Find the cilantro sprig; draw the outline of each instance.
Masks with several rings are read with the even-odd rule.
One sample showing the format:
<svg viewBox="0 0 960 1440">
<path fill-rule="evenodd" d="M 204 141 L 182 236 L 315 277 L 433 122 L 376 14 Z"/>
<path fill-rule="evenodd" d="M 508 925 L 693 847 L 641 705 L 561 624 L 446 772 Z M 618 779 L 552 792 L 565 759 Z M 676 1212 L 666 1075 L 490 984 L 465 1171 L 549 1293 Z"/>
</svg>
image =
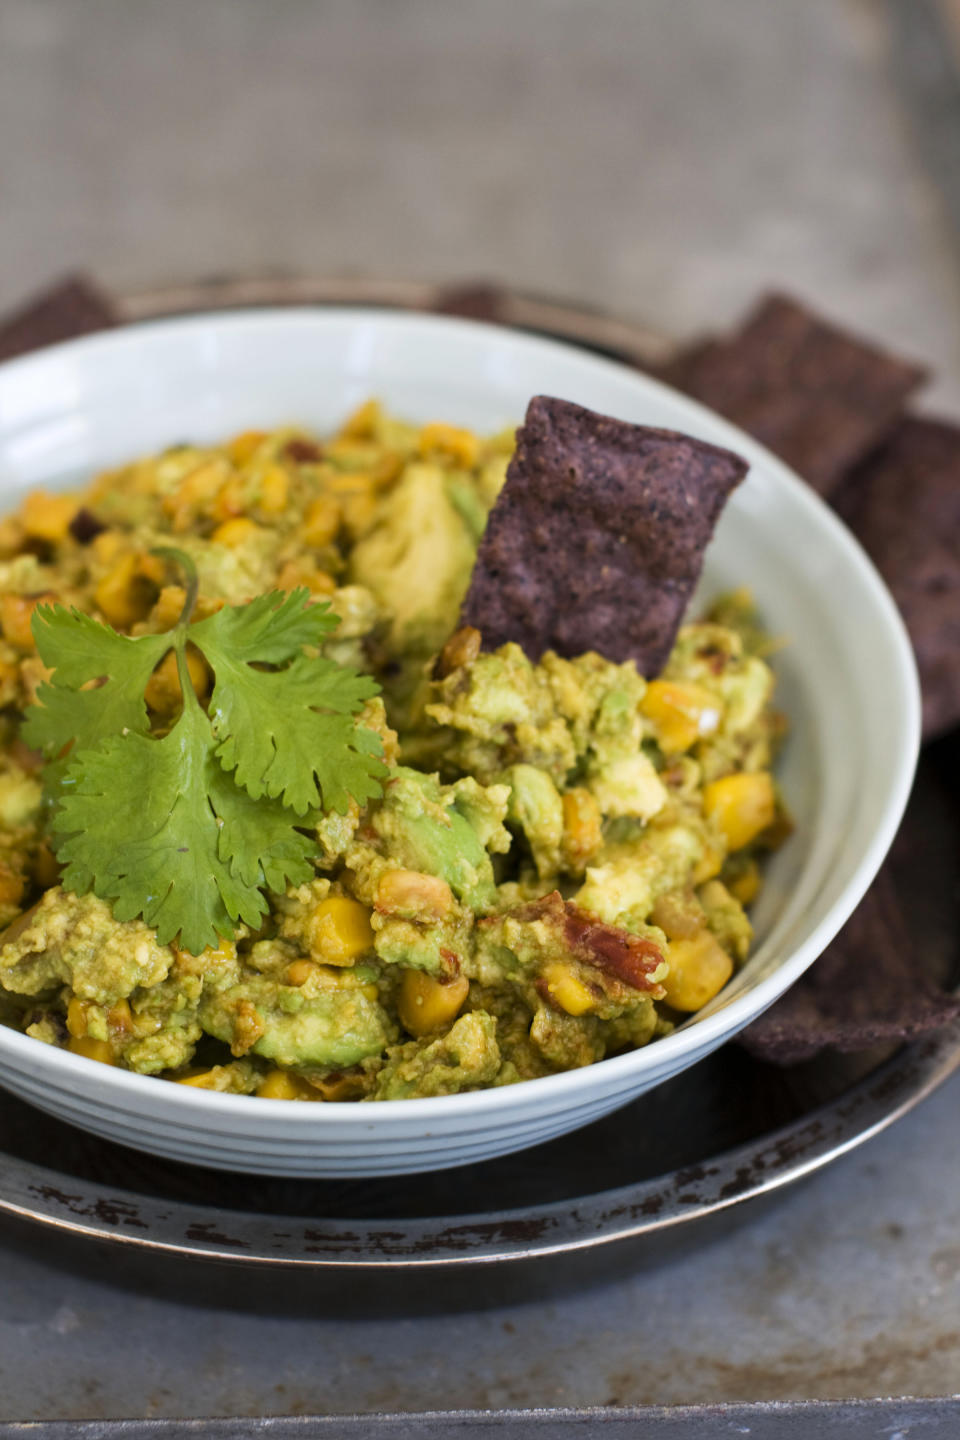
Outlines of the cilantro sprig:
<svg viewBox="0 0 960 1440">
<path fill-rule="evenodd" d="M 357 713 L 378 688 L 374 681 L 315 653 L 339 622 L 327 604 L 312 604 L 306 589 L 265 594 L 244 605 L 226 607 L 191 625 L 198 589 L 194 563 L 179 550 L 157 552 L 180 564 L 190 581 L 183 613 L 171 632 L 129 638 L 71 607 L 37 606 L 32 624 L 40 659 L 53 672 L 25 716 L 24 739 L 46 755 L 45 780 L 53 807 L 51 835 L 67 889 L 109 900 L 119 921 L 142 916 L 164 944 L 176 938 L 192 953 L 233 934 L 240 921 L 257 928 L 268 910 L 265 892 L 310 880 L 318 845 L 309 830 L 317 810 L 345 812 L 351 798 L 362 804 L 380 793 L 383 766 L 379 736 L 357 724 Z M 144 691 L 152 673 L 172 649 L 183 698 L 180 716 L 166 734 L 153 734 Z M 187 666 L 187 643 L 201 652 L 215 676 L 207 710 L 197 697 Z"/>
</svg>

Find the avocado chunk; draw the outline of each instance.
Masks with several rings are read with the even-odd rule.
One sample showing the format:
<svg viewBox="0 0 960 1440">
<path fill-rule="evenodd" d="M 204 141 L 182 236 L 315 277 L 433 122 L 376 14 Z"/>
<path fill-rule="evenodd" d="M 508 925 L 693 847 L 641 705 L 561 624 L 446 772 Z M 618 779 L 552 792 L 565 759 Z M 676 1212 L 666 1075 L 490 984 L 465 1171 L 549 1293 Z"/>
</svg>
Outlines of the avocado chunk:
<svg viewBox="0 0 960 1440">
<path fill-rule="evenodd" d="M 273 977 L 251 975 L 240 983 L 205 999 L 199 1015 L 205 1031 L 231 1045 L 236 1055 L 249 1050 L 284 1067 L 304 1065 L 347 1067 L 371 1055 L 380 1054 L 395 1034 L 381 1005 L 364 994 L 361 988 L 332 988 L 308 994 L 295 987 L 279 985 Z"/>
<path fill-rule="evenodd" d="M 410 463 L 397 486 L 382 505 L 376 527 L 352 550 L 350 578 L 369 589 L 392 618 L 391 638 L 394 646 L 427 654 L 438 648 L 455 626 L 475 556 L 475 542 L 461 509 L 450 496 L 446 473 L 438 466 L 426 463 Z"/>
<path fill-rule="evenodd" d="M 451 1094 L 489 1084 L 496 1078 L 502 1060 L 496 1038 L 496 1020 L 486 1012 L 478 1011 L 461 1015 L 445 1035 L 433 1040 L 409 1042 L 392 1050 L 384 1067 L 378 1074 L 372 1100 L 391 1100 Z"/>
<path fill-rule="evenodd" d="M 454 788 L 441 787 L 436 778 L 404 767 L 395 767 L 385 789 L 383 802 L 371 818 L 371 825 L 391 857 L 404 867 L 438 876 L 446 880 L 459 900 L 473 910 L 483 910 L 495 903 L 496 893 L 492 864 L 483 842 L 468 817 L 475 812 L 470 797 L 465 797 L 464 814 Z"/>
</svg>

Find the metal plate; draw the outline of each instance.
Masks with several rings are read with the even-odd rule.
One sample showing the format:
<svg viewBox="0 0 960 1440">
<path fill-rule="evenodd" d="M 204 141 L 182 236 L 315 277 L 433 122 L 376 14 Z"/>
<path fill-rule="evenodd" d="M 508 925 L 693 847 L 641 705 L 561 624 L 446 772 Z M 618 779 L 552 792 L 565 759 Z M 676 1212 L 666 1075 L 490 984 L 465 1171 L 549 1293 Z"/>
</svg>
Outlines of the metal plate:
<svg viewBox="0 0 960 1440">
<path fill-rule="evenodd" d="M 858 1145 L 905 1114 L 960 1066 L 959 1024 L 895 1054 L 825 1055 L 786 1070 L 763 1064 L 732 1044 L 609 1118 L 536 1149 L 460 1170 L 377 1181 L 296 1181 L 238 1176 L 173 1164 L 93 1138 L 6 1096 L 0 1110 L 0 1213 L 152 1257 L 206 1259 L 244 1273 L 281 1266 L 352 1283 L 420 1270 L 443 1272 L 586 1252 L 620 1241 L 666 1240 L 782 1188 Z M 476 314 L 561 336 L 642 365 L 663 358 L 668 345 L 643 329 L 535 299 L 476 289 L 449 292 L 432 286 L 230 280 L 125 300 L 120 309 L 125 318 L 255 303 L 382 303 Z M 955 737 L 928 750 L 897 852 L 902 884 L 925 895 L 917 952 L 939 956 L 944 979 L 958 979 L 955 938 L 960 932 L 959 869 L 960 813 L 948 787 L 959 770 Z"/>
</svg>

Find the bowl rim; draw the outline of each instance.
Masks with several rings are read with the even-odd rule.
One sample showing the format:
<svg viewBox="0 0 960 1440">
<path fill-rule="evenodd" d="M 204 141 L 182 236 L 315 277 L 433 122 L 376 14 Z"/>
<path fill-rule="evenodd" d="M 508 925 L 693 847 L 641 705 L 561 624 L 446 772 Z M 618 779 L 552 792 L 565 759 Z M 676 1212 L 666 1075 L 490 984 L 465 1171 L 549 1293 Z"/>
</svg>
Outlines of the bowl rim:
<svg viewBox="0 0 960 1440">
<path fill-rule="evenodd" d="M 375 1102 L 359 1111 L 356 1102 L 329 1102 L 313 1107 L 286 1100 L 273 1101 L 274 1113 L 299 1131 L 354 1128 L 360 1120 L 368 1130 L 383 1116 L 392 1127 L 497 1111 L 539 1097 L 558 1101 L 599 1088 L 609 1091 L 653 1068 L 658 1055 L 691 1064 L 699 1052 L 734 1036 L 784 993 L 823 951 L 853 913 L 875 877 L 899 827 L 912 786 L 921 740 L 921 696 L 916 661 L 903 619 L 877 569 L 853 535 L 819 495 L 770 450 L 716 412 L 644 372 L 571 343 L 481 321 L 381 307 L 313 304 L 196 312 L 187 315 L 147 320 L 48 346 L 0 364 L 0 403 L 5 385 L 66 356 L 81 364 L 104 352 L 131 350 L 181 334 L 210 330 L 270 330 L 278 326 L 302 330 L 373 323 L 397 331 L 445 332 L 479 343 L 508 343 L 521 354 L 574 356 L 597 375 L 630 381 L 642 392 L 662 395 L 681 405 L 695 427 L 700 422 L 710 442 L 728 447 L 763 468 L 777 486 L 785 488 L 839 547 L 871 601 L 875 618 L 883 625 L 898 671 L 903 743 L 888 778 L 888 792 L 879 821 L 844 890 L 810 934 L 760 981 L 702 1020 L 694 1019 L 650 1045 L 576 1069 L 500 1087 L 443 1096 Z M 158 1095 L 157 1078 L 100 1064 L 94 1081 L 104 1100 L 153 1096 L 176 1109 L 197 1116 L 226 1105 L 234 1120 L 264 1118 L 262 1098 L 167 1085 Z M 27 1068 L 58 1072 L 64 1082 L 91 1080 L 90 1061 L 0 1025 L 0 1052 L 31 1061 Z"/>
</svg>

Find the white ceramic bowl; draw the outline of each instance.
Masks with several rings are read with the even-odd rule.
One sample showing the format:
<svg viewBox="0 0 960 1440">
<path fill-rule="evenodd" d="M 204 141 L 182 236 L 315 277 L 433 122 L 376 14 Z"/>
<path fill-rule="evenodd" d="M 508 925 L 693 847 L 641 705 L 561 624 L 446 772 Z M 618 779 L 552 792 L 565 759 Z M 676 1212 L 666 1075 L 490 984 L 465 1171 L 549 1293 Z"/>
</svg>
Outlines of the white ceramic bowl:
<svg viewBox="0 0 960 1440">
<path fill-rule="evenodd" d="M 214 1094 L 103 1067 L 0 1027 L 0 1083 L 42 1109 L 111 1139 L 173 1158 L 240 1170 L 274 1174 L 348 1176 L 424 1171 L 478 1160 L 541 1142 L 608 1113 L 692 1064 L 728 1039 L 769 1006 L 819 955 L 859 902 L 888 849 L 907 801 L 919 741 L 919 693 L 910 645 L 889 594 L 856 542 L 817 497 L 762 447 L 701 406 L 636 372 L 566 346 L 480 324 L 367 310 L 284 310 L 202 316 L 142 326 L 62 345 L 0 367 L 0 509 L 12 508 L 21 492 L 38 485 L 67 486 L 102 468 L 181 440 L 211 441 L 242 429 L 299 421 L 326 432 L 371 393 L 412 420 L 441 419 L 491 432 L 521 419 L 530 395 L 546 392 L 631 421 L 684 431 L 735 449 L 750 459 L 750 474 L 729 504 L 708 555 L 702 594 L 749 583 L 773 632 L 790 640 L 777 662 L 780 701 L 791 719 L 791 735 L 778 771 L 796 820 L 796 834 L 774 859 L 756 916 L 757 942 L 747 966 L 712 1005 L 676 1033 L 643 1049 L 579 1070 L 491 1091 L 392 1103 L 304 1105 Z"/>
</svg>

